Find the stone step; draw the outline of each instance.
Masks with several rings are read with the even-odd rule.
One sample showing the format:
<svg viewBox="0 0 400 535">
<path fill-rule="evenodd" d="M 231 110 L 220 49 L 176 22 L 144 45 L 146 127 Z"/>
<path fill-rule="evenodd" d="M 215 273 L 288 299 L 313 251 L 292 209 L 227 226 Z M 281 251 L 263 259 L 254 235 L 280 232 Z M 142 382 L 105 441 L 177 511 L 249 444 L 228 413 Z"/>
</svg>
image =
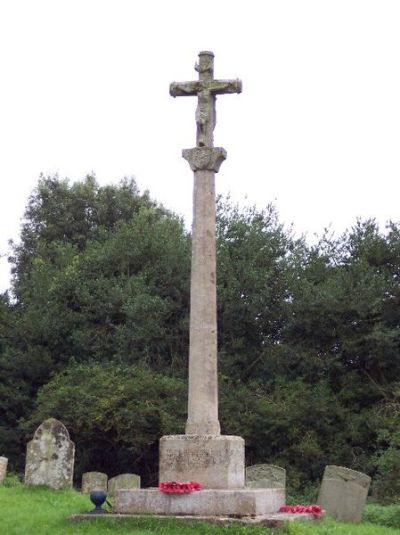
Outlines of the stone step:
<svg viewBox="0 0 400 535">
<path fill-rule="evenodd" d="M 237 524 L 250 525 L 264 525 L 267 527 L 281 527 L 284 523 L 317 521 L 325 515 L 319 518 L 315 518 L 312 514 L 286 513 L 272 513 L 265 515 L 260 515 L 252 517 L 243 517 L 205 516 L 183 515 L 151 515 L 152 518 L 165 519 L 169 519 L 173 518 L 177 520 L 192 522 L 196 521 L 221 525 Z M 147 515 L 121 514 L 116 513 L 94 514 L 78 514 L 70 516 L 69 520 L 73 522 L 78 522 L 87 520 L 91 520 L 95 518 L 111 519 L 123 521 L 141 518 L 146 518 Z"/>
<path fill-rule="evenodd" d="M 253 488 L 235 489 L 206 489 L 186 494 L 166 494 L 155 488 L 147 489 L 121 489 L 115 492 L 113 510 L 117 513 L 163 515 L 214 516 L 253 517 L 277 512 L 285 503 L 285 489 L 257 489 Z"/>
</svg>

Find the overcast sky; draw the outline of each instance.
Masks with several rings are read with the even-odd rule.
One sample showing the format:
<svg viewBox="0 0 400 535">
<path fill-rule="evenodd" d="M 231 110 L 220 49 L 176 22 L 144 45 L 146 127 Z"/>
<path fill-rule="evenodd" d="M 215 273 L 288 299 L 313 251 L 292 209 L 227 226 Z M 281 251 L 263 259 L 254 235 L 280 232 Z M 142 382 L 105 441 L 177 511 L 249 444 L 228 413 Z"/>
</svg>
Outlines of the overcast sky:
<svg viewBox="0 0 400 535">
<path fill-rule="evenodd" d="M 293 223 L 297 234 L 306 233 L 310 240 L 330 224 L 338 235 L 360 218 L 375 217 L 383 227 L 388 219 L 399 221 L 400 133 L 400 4 L 399 0 L 239 0 L 0 0 L 0 253 L 7 255 L 8 239 L 17 239 L 24 207 L 41 173 L 68 177 L 75 181 L 94 171 L 100 184 L 116 183 L 125 176 L 135 176 L 141 190 L 148 189 L 153 197 L 184 216 L 189 226 L 191 218 L 192 174 L 187 162 L 181 158 L 181 149 L 195 146 L 195 98 L 170 98 L 169 82 L 197 79 L 193 66 L 201 49 L 215 52 L 215 77 L 243 79 L 243 94 L 218 96 L 215 144 L 225 148 L 229 154 L 217 177 L 217 191 L 243 204 L 256 204 L 261 208 L 274 201 L 284 223 Z M 0 291 L 9 285 L 8 266 L 4 257 L 0 262 Z"/>
</svg>

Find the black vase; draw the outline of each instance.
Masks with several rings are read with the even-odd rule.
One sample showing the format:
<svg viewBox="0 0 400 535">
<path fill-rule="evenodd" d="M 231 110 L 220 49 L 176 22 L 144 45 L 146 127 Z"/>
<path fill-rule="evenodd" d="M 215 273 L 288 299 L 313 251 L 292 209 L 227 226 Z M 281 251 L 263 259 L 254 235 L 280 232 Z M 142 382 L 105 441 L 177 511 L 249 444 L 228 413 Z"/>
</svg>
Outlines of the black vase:
<svg viewBox="0 0 400 535">
<path fill-rule="evenodd" d="M 95 506 L 95 509 L 92 510 L 91 513 L 96 514 L 103 514 L 106 512 L 102 509 L 102 505 L 105 501 L 107 497 L 107 495 L 104 491 L 100 490 L 93 490 L 90 494 L 90 499 Z"/>
</svg>

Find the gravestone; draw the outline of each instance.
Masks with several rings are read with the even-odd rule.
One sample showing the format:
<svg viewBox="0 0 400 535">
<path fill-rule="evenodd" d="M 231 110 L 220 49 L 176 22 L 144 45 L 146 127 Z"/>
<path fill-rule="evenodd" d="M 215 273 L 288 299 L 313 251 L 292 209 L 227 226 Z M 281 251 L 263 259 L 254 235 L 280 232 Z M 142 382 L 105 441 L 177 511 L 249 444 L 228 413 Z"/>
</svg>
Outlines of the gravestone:
<svg viewBox="0 0 400 535">
<path fill-rule="evenodd" d="M 259 464 L 246 467 L 246 487 L 255 488 L 286 488 L 286 470 L 278 466 L 270 464 Z"/>
<path fill-rule="evenodd" d="M 126 473 L 128 474 L 121 474 L 109 479 L 108 484 L 108 494 L 113 495 L 115 491 L 121 489 L 125 489 L 140 488 L 141 479 L 139 475 Z"/>
<path fill-rule="evenodd" d="M 108 477 L 105 473 L 93 471 L 94 472 L 87 472 L 82 475 L 82 483 L 81 492 L 85 494 L 90 494 L 94 490 L 101 490 L 107 493 L 107 487 Z"/>
<path fill-rule="evenodd" d="M 328 465 L 325 469 L 321 486 L 318 498 L 318 503 L 326 512 L 337 520 L 349 522 L 357 522 L 361 521 L 363 510 L 366 500 L 371 480 L 366 474 L 340 466 Z"/>
<path fill-rule="evenodd" d="M 7 470 L 8 458 L 2 456 L 1 458 L 0 456 L 0 484 L 2 484 L 5 478 Z"/>
<path fill-rule="evenodd" d="M 63 423 L 54 418 L 50 418 L 42 423 L 37 429 L 32 440 L 28 443 L 27 448 L 25 471 L 25 484 L 30 486 L 45 485 L 55 489 L 71 488 L 73 483 L 74 457 L 75 448 L 74 443 L 70 440 L 68 431 Z"/>
</svg>

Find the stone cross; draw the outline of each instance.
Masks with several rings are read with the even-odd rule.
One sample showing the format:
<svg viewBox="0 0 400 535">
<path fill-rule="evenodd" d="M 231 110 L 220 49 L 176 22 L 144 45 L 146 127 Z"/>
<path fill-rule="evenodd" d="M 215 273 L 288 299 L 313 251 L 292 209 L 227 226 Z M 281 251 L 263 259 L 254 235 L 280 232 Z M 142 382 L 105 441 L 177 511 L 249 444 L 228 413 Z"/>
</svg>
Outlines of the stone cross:
<svg viewBox="0 0 400 535">
<path fill-rule="evenodd" d="M 195 65 L 195 69 L 199 74 L 199 80 L 186 82 L 173 82 L 170 86 L 170 93 L 172 97 L 181 96 L 198 96 L 198 103 L 196 112 L 197 134 L 196 141 L 197 147 L 213 147 L 213 133 L 216 122 L 216 112 L 215 107 L 216 95 L 230 93 L 240 93 L 242 90 L 242 83 L 239 79 L 233 80 L 218 80 L 214 79 L 213 75 L 214 53 L 207 51 L 199 52 L 199 62 Z"/>
<path fill-rule="evenodd" d="M 180 96 L 198 96 L 196 115 L 197 131 L 196 148 L 182 150 L 182 155 L 189 163 L 194 173 L 192 247 L 191 282 L 190 328 L 189 373 L 188 418 L 185 431 L 187 435 L 220 435 L 220 427 L 218 416 L 217 342 L 216 295 L 216 256 L 215 233 L 215 175 L 226 156 L 226 149 L 213 147 L 213 133 L 216 121 L 216 113 L 215 109 L 216 95 L 228 93 L 240 93 L 242 89 L 241 80 L 216 80 L 213 76 L 214 56 L 212 52 L 199 52 L 199 61 L 195 68 L 199 75 L 199 81 L 175 82 L 170 85 L 170 93 L 173 97 Z"/>
</svg>

